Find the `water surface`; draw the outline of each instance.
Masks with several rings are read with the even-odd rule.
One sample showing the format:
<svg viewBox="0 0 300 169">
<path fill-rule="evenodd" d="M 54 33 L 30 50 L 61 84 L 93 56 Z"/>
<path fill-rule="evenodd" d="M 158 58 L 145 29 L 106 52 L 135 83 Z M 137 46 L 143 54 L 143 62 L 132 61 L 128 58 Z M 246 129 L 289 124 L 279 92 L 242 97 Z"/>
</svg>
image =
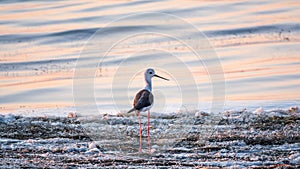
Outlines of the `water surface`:
<svg viewBox="0 0 300 169">
<path fill-rule="evenodd" d="M 240 109 L 244 108 L 255 109 L 262 106 L 268 109 L 281 108 L 286 108 L 293 105 L 299 106 L 300 94 L 300 47 L 300 25 L 299 21 L 300 5 L 297 0 L 249 1 L 191 1 L 187 2 L 177 1 L 100 1 L 79 0 L 75 1 L 59 1 L 54 3 L 49 1 L 38 2 L 34 1 L 1 1 L 0 14 L 0 104 L 1 112 L 13 112 L 27 109 L 48 108 L 55 110 L 62 107 L 69 107 L 74 108 L 73 89 L 74 74 L 77 61 L 89 40 L 96 31 L 107 28 L 108 24 L 121 17 L 142 12 L 160 12 L 175 15 L 192 24 L 205 34 L 218 57 L 222 65 L 225 87 L 225 104 L 224 109 Z M 85 79 L 93 78 L 95 83 L 94 94 L 100 112 L 111 112 L 130 109 L 134 93 L 144 86 L 142 76 L 146 67 L 155 67 L 158 73 L 171 79 L 169 83 L 155 79 L 154 83 L 155 105 L 152 111 L 176 111 L 182 108 L 208 110 L 213 99 L 210 75 L 203 62 L 213 67 L 216 62 L 215 58 L 203 58 L 199 61 L 192 55 L 190 50 L 178 44 L 175 40 L 157 35 L 145 35 L 129 39 L 114 47 L 103 62 L 97 67 L 97 71 Z M 110 37 L 107 41 L 112 41 L 118 38 L 120 34 L 130 31 L 142 31 L 150 27 L 162 27 L 166 29 L 186 29 L 185 25 L 160 24 L 165 21 L 157 22 L 159 18 L 148 19 L 140 18 L 131 23 L 125 22 L 116 27 L 111 27 L 107 33 Z M 80 61 L 88 70 L 90 63 L 99 62 L 103 55 L 92 51 Z M 117 83 L 112 83 L 120 68 L 127 69 L 117 76 L 129 77 L 130 81 L 121 81 Z M 121 95 L 116 99 L 123 100 L 116 105 L 111 91 L 112 85 L 114 92 L 125 91 L 126 95 Z M 183 58 L 184 65 L 190 70 L 188 76 L 182 71 L 177 71 L 176 76 L 170 72 L 182 69 L 182 62 L 177 59 Z M 190 100 L 181 102 L 182 90 L 192 96 Z M 196 91 L 191 87 L 196 84 Z M 123 57 L 129 58 L 124 62 Z M 156 65 L 163 62 L 162 66 Z M 154 50 L 145 50 L 149 48 Z"/>
</svg>

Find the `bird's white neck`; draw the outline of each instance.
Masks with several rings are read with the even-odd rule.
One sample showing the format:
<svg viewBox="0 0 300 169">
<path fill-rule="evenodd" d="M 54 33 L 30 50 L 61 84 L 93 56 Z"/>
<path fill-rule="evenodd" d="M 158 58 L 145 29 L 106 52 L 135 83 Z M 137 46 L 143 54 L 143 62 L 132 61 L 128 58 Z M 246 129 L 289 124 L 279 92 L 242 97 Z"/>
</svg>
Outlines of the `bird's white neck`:
<svg viewBox="0 0 300 169">
<path fill-rule="evenodd" d="M 151 78 L 145 78 L 146 85 L 144 89 L 145 89 L 151 92 L 152 90 L 152 85 Z"/>
</svg>

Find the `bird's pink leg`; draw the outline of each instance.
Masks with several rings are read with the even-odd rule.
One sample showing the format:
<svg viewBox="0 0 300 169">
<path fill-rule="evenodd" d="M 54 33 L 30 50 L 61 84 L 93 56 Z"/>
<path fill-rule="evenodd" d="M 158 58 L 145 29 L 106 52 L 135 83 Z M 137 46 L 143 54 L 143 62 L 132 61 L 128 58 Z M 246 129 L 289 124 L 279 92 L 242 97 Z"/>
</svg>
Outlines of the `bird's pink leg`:
<svg viewBox="0 0 300 169">
<path fill-rule="evenodd" d="M 149 153 L 151 153 L 151 144 L 150 131 L 150 110 L 148 110 L 148 143 L 149 149 Z"/>
<path fill-rule="evenodd" d="M 142 125 L 140 116 L 140 112 L 138 110 L 138 114 L 140 129 L 140 144 L 139 153 L 143 152 L 142 151 Z"/>
</svg>

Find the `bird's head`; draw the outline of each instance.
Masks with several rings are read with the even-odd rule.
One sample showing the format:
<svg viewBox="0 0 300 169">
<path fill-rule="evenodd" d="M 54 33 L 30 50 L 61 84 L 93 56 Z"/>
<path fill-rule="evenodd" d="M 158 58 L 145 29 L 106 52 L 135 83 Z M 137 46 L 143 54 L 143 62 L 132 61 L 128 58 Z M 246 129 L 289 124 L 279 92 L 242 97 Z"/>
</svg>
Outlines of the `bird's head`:
<svg viewBox="0 0 300 169">
<path fill-rule="evenodd" d="M 160 76 L 155 73 L 154 69 L 150 68 L 148 68 L 145 73 L 145 78 L 146 80 L 150 80 L 152 77 L 156 77 L 169 81 L 169 79 L 165 78 Z"/>
</svg>

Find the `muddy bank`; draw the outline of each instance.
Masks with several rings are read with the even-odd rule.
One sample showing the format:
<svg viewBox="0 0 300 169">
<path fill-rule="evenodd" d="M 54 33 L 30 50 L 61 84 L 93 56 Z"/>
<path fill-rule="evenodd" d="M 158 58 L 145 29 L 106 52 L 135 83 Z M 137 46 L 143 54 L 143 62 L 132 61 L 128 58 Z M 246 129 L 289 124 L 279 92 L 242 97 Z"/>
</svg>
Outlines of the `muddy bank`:
<svg viewBox="0 0 300 169">
<path fill-rule="evenodd" d="M 3 138 L 8 138 L 24 140 L 25 139 L 36 139 L 61 138 L 65 138 L 80 139 L 80 140 L 90 138 L 86 136 L 86 135 L 78 120 L 74 118 L 54 117 L 27 117 L 11 115 L 1 116 L 0 114 L 0 136 Z"/>
<path fill-rule="evenodd" d="M 198 112 L 184 116 L 178 113 L 168 117 L 152 117 L 151 122 L 152 147 L 153 153 L 148 154 L 147 143 L 146 117 L 142 118 L 144 130 L 143 135 L 143 154 L 138 153 L 138 142 L 139 134 L 137 117 L 133 116 L 96 116 L 91 118 L 79 117 L 70 118 L 58 117 L 27 117 L 11 115 L 0 115 L 0 153 L 2 168 L 38 167 L 49 168 L 73 168 L 84 167 L 94 168 L 98 167 L 119 168 L 136 168 L 140 167 L 155 168 L 173 167 L 186 168 L 208 167 L 217 168 L 295 168 L 300 167 L 300 119 L 299 112 L 292 112 L 288 110 L 279 110 L 268 112 L 249 112 L 245 111 L 234 111 L 218 114 L 218 118 L 208 113 Z"/>
</svg>

